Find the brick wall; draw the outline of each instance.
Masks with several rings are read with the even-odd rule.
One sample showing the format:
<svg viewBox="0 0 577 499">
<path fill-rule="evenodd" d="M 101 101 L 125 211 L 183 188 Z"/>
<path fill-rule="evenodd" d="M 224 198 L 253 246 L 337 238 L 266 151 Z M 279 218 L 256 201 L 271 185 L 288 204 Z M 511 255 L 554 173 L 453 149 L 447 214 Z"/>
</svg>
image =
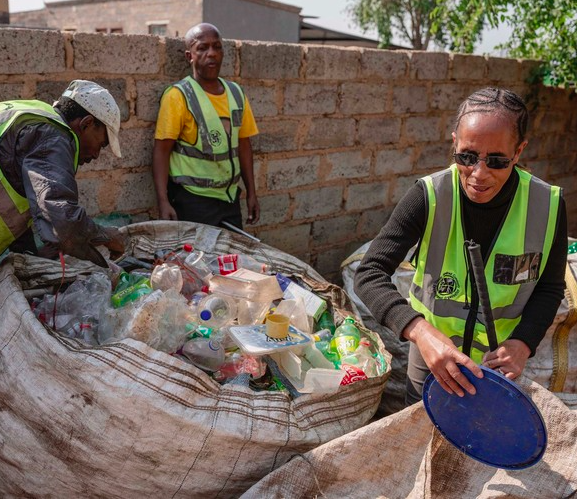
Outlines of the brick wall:
<svg viewBox="0 0 577 499">
<path fill-rule="evenodd" d="M 472 91 L 488 85 L 505 86 L 531 98 L 532 116 L 529 147 L 524 151 L 524 163 L 541 178 L 564 187 L 569 216 L 569 234 L 577 234 L 577 100 L 573 92 L 525 84 L 536 62 L 438 53 L 386 51 L 283 44 L 226 41 L 223 75 L 242 83 L 253 106 L 261 134 L 254 140 L 256 180 L 262 211 L 260 224 L 248 230 L 267 243 L 300 257 L 330 279 L 338 279 L 340 262 L 360 245 L 374 237 L 414 179 L 448 165 L 452 119 L 458 103 Z M 155 119 L 160 95 L 167 84 L 188 74 L 181 39 L 129 35 L 65 34 L 55 31 L 0 29 L 0 100 L 15 98 L 37 98 L 52 102 L 74 78 L 93 79 L 110 89 L 120 106 L 122 115 L 121 143 L 124 156 L 118 160 L 105 151 L 99 160 L 83 166 L 77 176 L 82 201 L 91 215 L 119 211 L 131 213 L 136 221 L 155 217 L 155 199 L 150 167 Z"/>
</svg>

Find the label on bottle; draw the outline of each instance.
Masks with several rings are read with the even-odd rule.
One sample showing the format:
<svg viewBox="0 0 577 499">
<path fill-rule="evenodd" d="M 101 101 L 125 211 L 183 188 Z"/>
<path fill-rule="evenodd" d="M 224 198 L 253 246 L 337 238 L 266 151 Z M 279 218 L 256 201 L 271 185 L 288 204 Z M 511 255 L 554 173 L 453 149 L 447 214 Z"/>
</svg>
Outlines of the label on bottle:
<svg viewBox="0 0 577 499">
<path fill-rule="evenodd" d="M 354 353 L 358 346 L 358 337 L 352 336 L 340 336 L 333 338 L 334 345 L 333 350 L 336 350 L 341 358 Z"/>
<path fill-rule="evenodd" d="M 341 369 L 345 371 L 345 375 L 342 380 L 340 384 L 343 385 L 347 385 L 359 381 L 363 380 L 368 379 L 365 373 L 358 367 L 347 364 L 342 364 Z"/>
<path fill-rule="evenodd" d="M 219 270 L 220 275 L 227 275 L 232 273 L 238 270 L 238 254 L 229 254 L 227 255 L 222 255 L 217 257 L 217 259 Z"/>
</svg>

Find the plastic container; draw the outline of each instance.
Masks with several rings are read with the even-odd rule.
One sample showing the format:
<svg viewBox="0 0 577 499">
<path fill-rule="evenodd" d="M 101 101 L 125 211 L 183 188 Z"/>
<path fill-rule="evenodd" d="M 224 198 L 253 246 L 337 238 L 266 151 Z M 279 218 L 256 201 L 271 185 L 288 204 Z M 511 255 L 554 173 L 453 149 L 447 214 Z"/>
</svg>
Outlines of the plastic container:
<svg viewBox="0 0 577 499">
<path fill-rule="evenodd" d="M 150 278 L 152 289 L 156 290 L 159 289 L 166 292 L 169 289 L 174 289 L 178 292 L 181 291 L 183 284 L 183 277 L 178 266 L 169 263 L 165 263 L 155 267 Z"/>
<path fill-rule="evenodd" d="M 283 293 L 283 299 L 288 300 L 294 299 L 298 297 L 302 298 L 305 304 L 306 313 L 316 321 L 320 320 L 322 314 L 327 308 L 327 302 L 312 292 L 300 286 L 292 280 L 283 274 L 277 273 L 276 278 Z"/>
<path fill-rule="evenodd" d="M 234 299 L 224 295 L 214 294 L 209 294 L 199 302 L 197 310 L 199 323 L 213 329 L 219 329 L 224 326 L 231 324 L 237 318 L 237 307 Z"/>
<path fill-rule="evenodd" d="M 220 342 L 214 339 L 199 337 L 188 340 L 182 347 L 182 354 L 192 362 L 196 366 L 203 370 L 211 372 L 218 371 L 225 361 L 225 351 Z"/>
<path fill-rule="evenodd" d="M 248 255 L 242 254 L 228 254 L 226 255 L 221 255 L 210 261 L 210 267 L 214 274 L 227 275 L 236 271 L 240 268 L 248 269 L 249 270 L 260 273 L 268 273 L 270 270 L 270 266 L 260 262 Z"/>
<path fill-rule="evenodd" d="M 358 347 L 361 339 L 361 335 L 359 329 L 354 325 L 355 319 L 349 315 L 340 326 L 336 328 L 331 344 L 331 349 L 339 354 L 342 360 L 342 358 L 354 353 Z"/>
<path fill-rule="evenodd" d="M 366 376 L 370 378 L 378 375 L 377 361 L 372 354 L 370 348 L 370 344 L 368 340 L 364 339 L 360 341 L 358 348 L 352 354 L 341 358 L 341 364 L 346 364 L 355 366 L 364 372 Z"/>
<path fill-rule="evenodd" d="M 197 250 L 192 249 L 186 257 L 184 262 L 186 267 L 192 272 L 206 284 L 209 282 L 213 274 L 205 257 L 204 252 Z"/>
</svg>

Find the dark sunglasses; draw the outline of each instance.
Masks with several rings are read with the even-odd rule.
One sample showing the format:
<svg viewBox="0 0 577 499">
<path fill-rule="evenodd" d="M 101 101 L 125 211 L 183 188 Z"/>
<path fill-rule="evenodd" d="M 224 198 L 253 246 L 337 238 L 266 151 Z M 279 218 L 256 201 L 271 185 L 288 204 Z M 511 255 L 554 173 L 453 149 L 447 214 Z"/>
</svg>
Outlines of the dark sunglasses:
<svg viewBox="0 0 577 499">
<path fill-rule="evenodd" d="M 484 158 L 479 157 L 477 154 L 464 152 L 465 153 L 454 153 L 453 156 L 457 164 L 468 167 L 475 166 L 480 160 L 484 161 L 487 167 L 491 169 L 504 169 L 509 167 L 510 163 L 514 158 L 508 158 L 501 156 L 488 156 Z"/>
</svg>

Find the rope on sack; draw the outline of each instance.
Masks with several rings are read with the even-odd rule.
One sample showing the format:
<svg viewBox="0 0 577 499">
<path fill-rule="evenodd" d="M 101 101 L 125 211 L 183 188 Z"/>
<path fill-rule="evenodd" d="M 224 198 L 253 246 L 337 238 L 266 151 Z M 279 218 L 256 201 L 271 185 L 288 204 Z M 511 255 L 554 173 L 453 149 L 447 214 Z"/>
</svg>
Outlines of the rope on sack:
<svg viewBox="0 0 577 499">
<path fill-rule="evenodd" d="M 577 322 L 577 282 L 571 270 L 569 263 L 566 263 L 565 280 L 566 284 L 565 297 L 567 299 L 569 310 L 567 318 L 558 325 L 553 335 L 553 370 L 548 389 L 553 392 L 562 392 L 565 384 L 568 368 L 568 339 L 570 331 Z"/>
</svg>

